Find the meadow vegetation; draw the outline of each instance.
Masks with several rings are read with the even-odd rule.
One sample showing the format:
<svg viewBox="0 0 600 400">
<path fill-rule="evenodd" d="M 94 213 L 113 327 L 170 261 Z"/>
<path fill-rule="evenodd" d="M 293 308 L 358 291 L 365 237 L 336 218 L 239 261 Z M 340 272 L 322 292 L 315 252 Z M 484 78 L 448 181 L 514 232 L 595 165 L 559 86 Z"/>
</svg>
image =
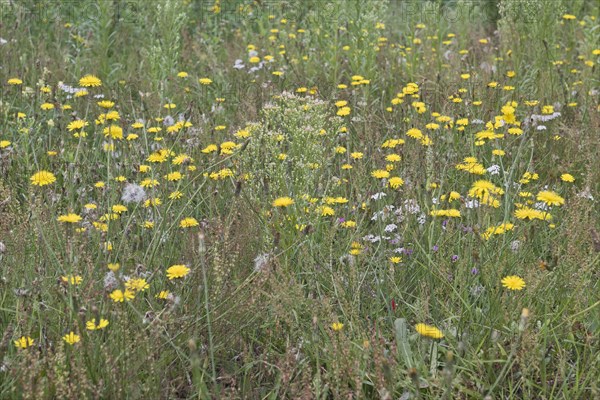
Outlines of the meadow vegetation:
<svg viewBox="0 0 600 400">
<path fill-rule="evenodd" d="M 226 1 L 22 0 L 0 1 L 0 399 L 222 399 L 600 399 L 600 73 L 600 7 L 596 1 L 539 0 L 415 1 L 393 0 Z"/>
</svg>

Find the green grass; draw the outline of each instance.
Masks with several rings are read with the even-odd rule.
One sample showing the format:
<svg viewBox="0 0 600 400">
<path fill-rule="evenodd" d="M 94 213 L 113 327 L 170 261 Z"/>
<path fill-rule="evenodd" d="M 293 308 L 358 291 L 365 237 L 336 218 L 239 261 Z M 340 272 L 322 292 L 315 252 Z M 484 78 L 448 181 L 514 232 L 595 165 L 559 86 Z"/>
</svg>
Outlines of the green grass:
<svg viewBox="0 0 600 400">
<path fill-rule="evenodd" d="M 20 1 L 0 5 L 0 90 L 0 399 L 70 398 L 433 399 L 591 399 L 599 397 L 600 259 L 600 174 L 597 167 L 600 118 L 600 8 L 592 2 L 521 1 L 522 10 L 509 1 L 454 2 L 360 1 L 305 2 L 101 1 L 78 2 Z M 84 75 L 95 74 L 102 83 L 81 97 L 66 92 L 65 85 L 77 88 Z M 123 196 L 128 184 L 144 185 L 145 198 L 128 202 Z M 31 184 L 38 171 L 50 171 L 57 180 L 43 187 Z M 521 291 L 503 287 L 502 278 L 516 275 L 526 283 Z M 417 332 L 417 324 L 433 325 L 443 337 L 431 338 Z M 186 277 L 169 279 L 167 269 L 176 264 L 190 269 Z M 137 282 L 142 290 L 130 289 L 131 299 L 119 303 L 117 292 Z M 104 329 L 88 330 L 91 319 L 109 321 Z M 59 222 L 58 217 L 73 213 L 82 218 L 74 223 Z M 88 123 L 82 134 L 68 125 L 77 119 Z M 108 135 L 111 124 L 122 128 L 123 138 Z M 294 203 L 280 208 L 272 202 L 286 196 Z M 72 331 L 80 340 L 72 345 L 62 338 Z M 556 203 L 543 211 L 547 190 Z M 518 218 L 528 207 L 537 220 Z M 98 105 L 101 99 L 115 102 L 109 109 Z M 180 225 L 185 218 L 194 218 L 190 227 Z M 450 210 L 450 216 L 434 216 L 441 210 Z M 23 336 L 26 349 L 14 344 Z"/>
</svg>

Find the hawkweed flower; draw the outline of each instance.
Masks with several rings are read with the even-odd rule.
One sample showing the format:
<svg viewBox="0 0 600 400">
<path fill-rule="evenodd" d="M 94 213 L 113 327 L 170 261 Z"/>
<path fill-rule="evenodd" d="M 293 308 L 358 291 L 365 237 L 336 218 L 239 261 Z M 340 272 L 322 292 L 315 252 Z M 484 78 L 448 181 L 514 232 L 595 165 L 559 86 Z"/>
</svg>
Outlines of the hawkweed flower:
<svg viewBox="0 0 600 400">
<path fill-rule="evenodd" d="M 80 336 L 79 336 L 72 331 L 64 336 L 63 335 L 63 340 L 67 343 L 71 345 L 73 345 L 79 342 L 80 342 Z"/>
<path fill-rule="evenodd" d="M 135 298 L 135 292 L 129 289 L 124 290 L 126 291 L 119 290 L 121 289 L 117 289 L 112 292 L 109 296 L 114 302 L 120 302 L 129 301 Z"/>
<path fill-rule="evenodd" d="M 81 276 L 77 275 L 65 275 L 67 276 L 62 276 L 61 279 L 64 282 L 73 285 L 79 285 L 81 284 L 83 279 Z"/>
<path fill-rule="evenodd" d="M 504 287 L 510 290 L 522 290 L 526 285 L 525 281 L 524 281 L 521 277 L 517 276 L 512 275 L 514 276 L 507 276 L 502 279 L 501 282 L 503 286 Z"/>
<path fill-rule="evenodd" d="M 186 267 L 187 266 L 180 264 L 182 265 L 174 265 L 168 268 L 166 272 L 167 274 L 168 279 L 171 280 L 185 277 L 190 272 L 190 268 Z"/>
<path fill-rule="evenodd" d="M 566 173 L 561 175 L 561 180 L 565 182 L 569 182 L 570 183 L 575 181 L 575 178 L 570 174 Z"/>
<path fill-rule="evenodd" d="M 273 207 L 287 207 L 294 204 L 294 200 L 292 198 L 288 197 L 280 197 L 276 199 L 275 199 L 272 204 Z"/>
<path fill-rule="evenodd" d="M 86 322 L 86 329 L 89 330 L 99 330 L 103 329 L 109 325 L 109 321 L 105 319 L 101 318 L 100 319 L 98 323 L 99 324 L 96 324 L 96 320 L 97 319 L 93 318 L 92 319 Z"/>
<path fill-rule="evenodd" d="M 102 83 L 100 79 L 94 75 L 87 74 L 79 80 L 79 85 L 83 87 L 98 87 L 102 85 Z"/>
<path fill-rule="evenodd" d="M 428 325 L 423 323 L 420 323 L 415 326 L 415 330 L 421 335 L 427 337 L 435 339 L 440 339 L 444 337 L 444 336 L 443 332 L 439 329 L 437 327 Z"/>
<path fill-rule="evenodd" d="M 556 206 L 560 206 L 564 204 L 565 200 L 560 196 L 556 193 L 551 191 L 543 191 L 539 192 L 536 198 L 539 201 L 541 201 L 550 206 L 554 205 Z"/>
<path fill-rule="evenodd" d="M 339 322 L 335 322 L 331 324 L 331 326 L 332 330 L 337 331 L 341 331 L 343 329 L 344 325 L 343 323 Z"/>
<path fill-rule="evenodd" d="M 30 181 L 31 179 L 31 184 L 37 186 L 43 186 L 51 184 L 55 182 L 56 180 L 55 176 L 50 172 L 48 171 L 43 170 L 38 172 L 31 176 Z"/>
<path fill-rule="evenodd" d="M 21 349 L 25 349 L 34 345 L 34 341 L 35 340 L 30 337 L 26 336 L 23 336 L 18 339 L 14 341 L 15 348 L 16 347 Z"/>
<path fill-rule="evenodd" d="M 58 222 L 69 223 L 76 223 L 80 221 L 81 221 L 82 217 L 77 214 L 71 213 L 68 214 L 59 216 L 57 219 Z"/>
<path fill-rule="evenodd" d="M 199 225 L 198 221 L 194 218 L 192 217 L 189 217 L 182 219 L 179 224 L 181 228 L 187 228 L 194 227 Z"/>
<path fill-rule="evenodd" d="M 129 280 L 125 283 L 125 288 L 135 291 L 142 292 L 148 288 L 149 288 L 149 285 L 144 278 L 134 278 Z"/>
</svg>

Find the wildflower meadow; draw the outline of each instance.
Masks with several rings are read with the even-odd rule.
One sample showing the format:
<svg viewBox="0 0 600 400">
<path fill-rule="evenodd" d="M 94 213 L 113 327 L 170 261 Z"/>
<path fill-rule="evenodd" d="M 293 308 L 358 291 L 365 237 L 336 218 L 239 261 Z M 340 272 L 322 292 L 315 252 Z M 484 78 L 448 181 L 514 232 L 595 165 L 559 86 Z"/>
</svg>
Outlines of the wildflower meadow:
<svg viewBox="0 0 600 400">
<path fill-rule="evenodd" d="M 0 0 L 0 399 L 600 399 L 600 2 L 587 0 Z"/>
</svg>

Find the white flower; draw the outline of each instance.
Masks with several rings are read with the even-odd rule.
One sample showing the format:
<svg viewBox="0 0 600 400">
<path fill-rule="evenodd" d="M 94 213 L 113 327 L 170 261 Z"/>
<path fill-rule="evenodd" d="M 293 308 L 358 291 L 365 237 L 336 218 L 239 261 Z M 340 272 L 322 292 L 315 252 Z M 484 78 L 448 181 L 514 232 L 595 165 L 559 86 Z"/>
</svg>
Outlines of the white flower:
<svg viewBox="0 0 600 400">
<path fill-rule="evenodd" d="M 404 209 L 410 214 L 416 214 L 420 212 L 420 207 L 415 199 L 408 199 L 404 201 Z"/>
<path fill-rule="evenodd" d="M 500 172 L 500 166 L 496 165 L 493 165 L 486 169 L 492 175 L 498 175 Z"/>
<path fill-rule="evenodd" d="M 370 234 L 364 237 L 363 236 L 363 240 L 368 241 L 372 243 L 375 243 L 381 241 L 381 236 L 376 236 L 372 234 Z"/>
<path fill-rule="evenodd" d="M 465 207 L 470 209 L 477 208 L 479 207 L 479 203 L 478 201 L 474 199 L 475 200 L 470 200 L 465 202 Z"/>
<path fill-rule="evenodd" d="M 380 192 L 371 196 L 371 199 L 376 200 L 378 200 L 386 196 L 386 193 L 382 192 Z"/>
<path fill-rule="evenodd" d="M 396 230 L 397 229 L 397 225 L 395 224 L 388 224 L 384 229 L 385 232 L 392 232 Z"/>
</svg>

